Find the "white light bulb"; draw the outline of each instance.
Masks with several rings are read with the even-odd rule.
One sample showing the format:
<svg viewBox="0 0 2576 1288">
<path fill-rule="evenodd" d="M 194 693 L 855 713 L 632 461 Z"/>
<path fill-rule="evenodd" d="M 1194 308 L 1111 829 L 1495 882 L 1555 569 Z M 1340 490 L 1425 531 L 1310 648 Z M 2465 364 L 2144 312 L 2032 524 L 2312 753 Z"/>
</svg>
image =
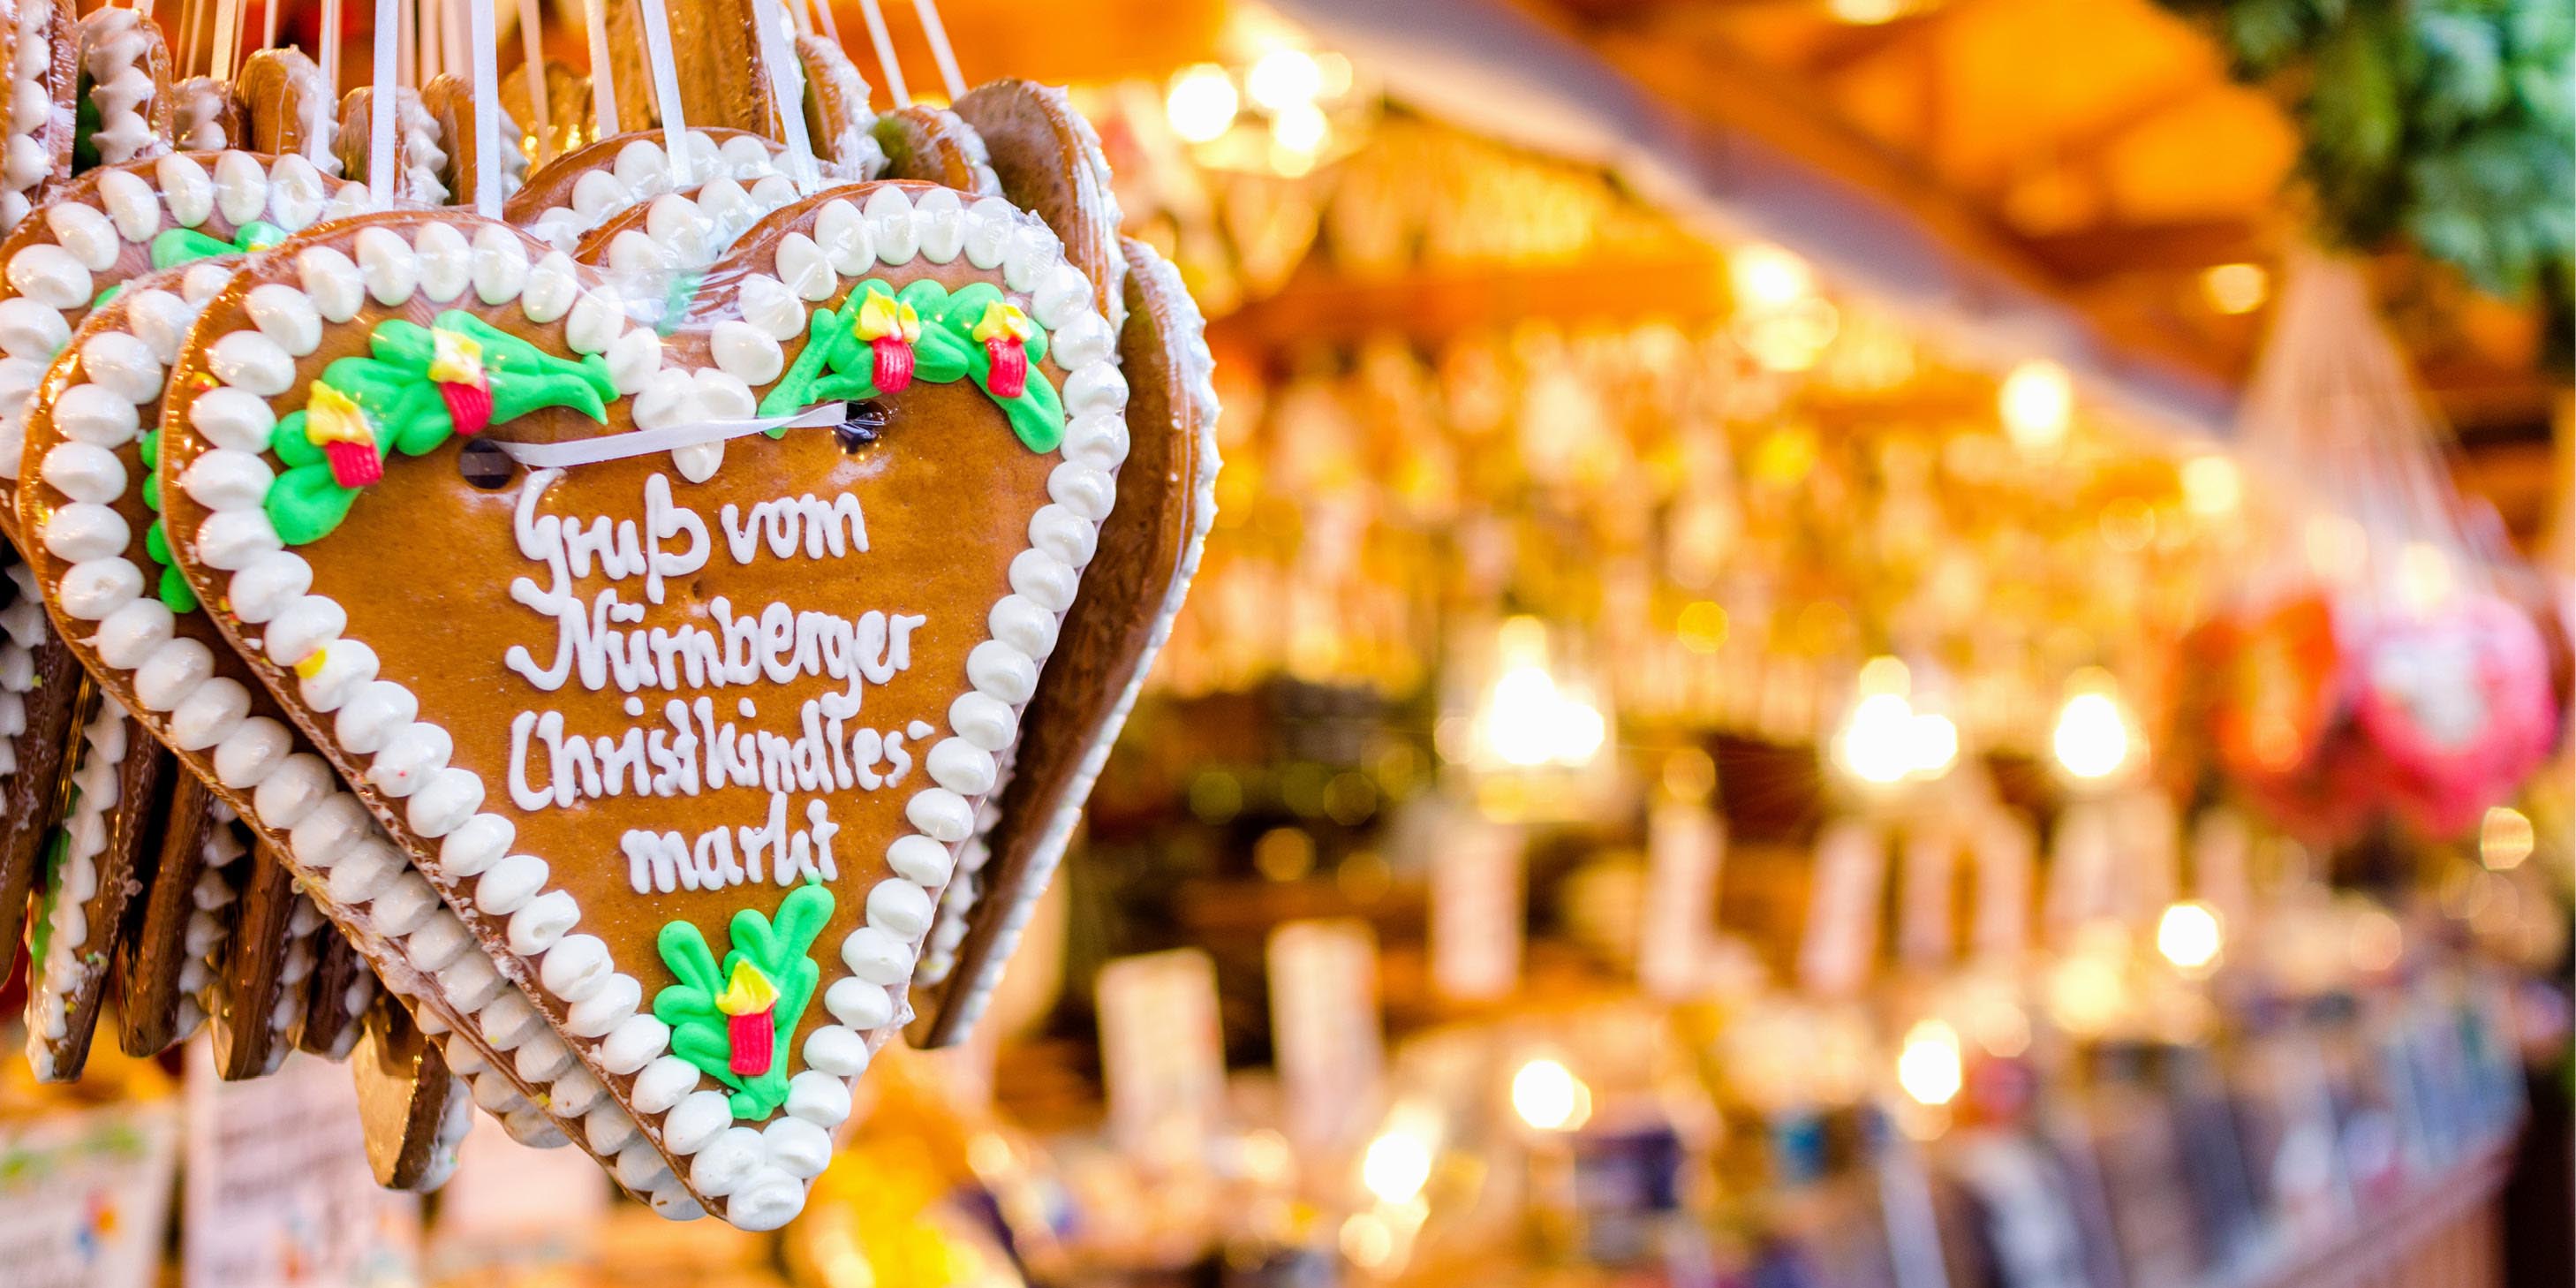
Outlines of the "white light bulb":
<svg viewBox="0 0 2576 1288">
<path fill-rule="evenodd" d="M 1212 64 L 1198 64 L 1175 75 L 1167 92 L 1166 113 L 1174 133 L 1189 143 L 1206 143 L 1223 136 L 1231 127 L 1239 111 L 1239 97 L 1231 79 L 1224 69 Z"/>
</svg>

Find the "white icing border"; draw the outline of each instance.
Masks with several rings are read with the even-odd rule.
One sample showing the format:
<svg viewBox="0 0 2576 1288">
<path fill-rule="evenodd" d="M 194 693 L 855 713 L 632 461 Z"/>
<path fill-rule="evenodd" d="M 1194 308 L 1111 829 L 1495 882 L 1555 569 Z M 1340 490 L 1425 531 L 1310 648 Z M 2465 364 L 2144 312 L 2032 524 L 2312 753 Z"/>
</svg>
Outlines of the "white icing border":
<svg viewBox="0 0 2576 1288">
<path fill-rule="evenodd" d="M 550 206 L 525 222 L 524 231 L 559 250 L 571 253 L 583 237 L 623 212 L 677 191 L 659 131 L 652 131 L 623 144 L 608 166 L 584 170 L 570 191 L 571 206 Z M 756 184 L 771 177 L 788 178 L 781 155 L 771 152 L 771 142 L 749 134 L 732 135 L 720 144 L 710 135 L 693 129 L 686 134 L 693 188 L 723 177 L 741 184 Z"/>
<path fill-rule="evenodd" d="M 48 635 L 41 598 L 30 566 L 23 561 L 12 563 L 7 570 L 19 597 L 5 610 L 0 610 L 0 786 L 17 774 L 17 740 L 25 733 L 27 720 L 26 696 L 35 688 L 35 654 Z"/>
<path fill-rule="evenodd" d="M 20 0 L 15 11 L 16 24 L 6 146 L 0 153 L 0 234 L 12 230 L 31 212 L 35 191 L 53 174 L 54 156 L 46 131 L 71 127 L 71 115 L 55 101 L 49 80 L 54 68 L 54 39 L 50 29 L 58 13 L 53 0 Z"/>
<path fill-rule="evenodd" d="M 1204 318 L 1170 262 L 1155 253 L 1142 268 L 1161 277 L 1168 297 L 1187 310 L 1170 321 L 1189 335 L 1186 370 L 1174 374 L 1183 384 L 1176 394 L 1186 400 L 1199 420 L 1195 516 L 1175 579 L 1169 587 L 1128 684 L 1099 731 L 1031 856 L 1028 869 L 1017 890 L 1003 892 L 1013 901 L 980 970 L 964 984 L 968 992 L 952 1003 L 958 1016 L 954 1032 L 961 1040 L 981 1017 L 1080 820 L 1092 788 L 1171 631 L 1202 560 L 1205 542 L 1216 518 L 1216 480 L 1222 465 L 1216 427 L 1221 410 L 1213 382 L 1214 358 L 1206 343 Z M 959 923 L 950 947 L 962 940 L 975 898 L 972 892 L 956 913 Z M 942 906 L 943 923 L 951 910 Z"/>
<path fill-rule="evenodd" d="M 724 1092 L 701 1088 L 698 1069 L 668 1052 L 670 1030 L 643 1007 L 642 982 L 614 968 L 596 937 L 575 934 L 581 911 L 536 856 L 506 853 L 516 829 L 503 816 L 478 812 L 487 794 L 479 775 L 445 764 L 450 734 L 414 715 L 418 699 L 377 675 L 374 651 L 345 633 L 346 609 L 309 588 L 311 566 L 280 541 L 263 510 L 271 398 L 289 391 L 296 360 L 319 342 L 280 296 L 273 324 L 214 337 L 206 352 L 218 383 L 192 406 L 191 424 L 209 444 L 182 482 L 210 514 L 193 535 L 195 560 L 229 574 L 228 599 L 274 665 L 291 670 L 320 652 L 324 662 L 298 684 L 305 707 L 318 715 L 364 709 L 370 730 L 357 741 L 381 748 L 415 728 L 398 771 L 368 770 L 380 794 L 403 800 L 409 831 L 440 843 L 443 880 L 472 879 L 480 933 L 533 965 L 587 1065 L 631 1082 L 626 1100 L 659 1137 L 626 1144 L 612 1172 L 672 1218 L 696 1215 L 698 1196 L 722 1200 L 725 1219 L 745 1229 L 774 1229 L 801 1211 L 808 1184 L 830 1158 L 830 1130 L 850 1114 L 849 1086 L 897 1022 L 893 989 L 907 983 L 933 898 L 973 826 L 975 797 L 990 789 L 996 753 L 1013 745 L 1026 686 L 1009 679 L 1042 665 L 1110 504 L 1128 440 L 1115 341 L 1093 303 L 1092 289 L 1042 223 L 996 198 L 965 208 L 957 192 L 878 186 L 859 204 L 843 198 L 817 208 L 813 233 L 786 233 L 774 248 L 775 267 L 798 282 L 750 272 L 736 286 L 737 298 L 783 331 L 789 309 L 801 335 L 807 301 L 827 300 L 880 265 L 966 260 L 1003 278 L 1054 336 L 1068 426 L 1049 492 L 991 618 L 996 628 L 949 717 L 954 732 L 923 758 L 929 780 L 904 806 L 916 830 L 889 845 L 893 876 L 868 890 L 867 920 L 839 945 L 849 975 L 824 992 L 834 1020 L 806 1036 L 784 1115 L 761 1128 L 736 1127 Z M 416 225 L 410 246 L 387 225 L 359 234 L 359 261 L 318 246 L 298 258 L 304 298 L 317 316 L 344 322 L 360 305 L 349 284 L 363 280 L 378 299 L 457 298 L 470 284 L 487 304 L 517 299 L 532 322 L 563 320 L 574 351 L 607 355 L 621 394 L 630 398 L 658 377 L 677 376 L 687 391 L 635 411 L 637 429 L 750 414 L 751 385 L 723 370 L 663 371 L 658 336 L 628 320 L 610 288 L 585 289 L 560 250 L 529 266 L 525 241 L 505 225 L 460 222 Z M 360 904 L 389 882 L 416 881 L 399 853 L 378 853 L 360 836 L 363 814 L 332 814 L 336 799 L 309 813 L 293 834 L 297 861 L 329 875 L 334 896 Z M 491 1045 L 502 1052 L 554 1039 L 522 1001 L 514 1011 L 487 1000 L 476 1007 Z M 237 721 L 213 742 L 269 738 Z M 344 713 L 341 755 L 351 762 L 383 755 L 349 745 Z M 684 1184 L 663 1161 L 696 1157 Z M 457 225 L 479 226 L 470 252 Z"/>
<path fill-rule="evenodd" d="M 50 933 L 44 960 L 30 963 L 31 982 L 25 1010 L 28 1060 L 38 1081 L 56 1081 L 65 1076 L 55 1065 L 55 1047 L 69 1032 L 69 998 L 96 983 L 109 964 L 100 950 L 80 951 L 88 944 L 90 903 L 100 894 L 98 862 L 112 840 L 107 819 L 121 801 L 123 763 L 132 748 L 131 721 L 113 698 L 101 693 L 97 712 L 83 729 L 72 784 L 75 793 L 59 826 L 69 837 L 61 863 L 51 874 L 38 904 Z"/>
<path fill-rule="evenodd" d="M 190 893 L 191 904 L 181 941 L 186 957 L 177 984 L 185 999 L 174 1033 L 174 1041 L 183 1041 L 200 1029 L 216 1007 L 213 991 L 222 955 L 233 933 L 238 896 L 228 872 L 251 852 L 252 840 L 229 806 L 217 800 L 209 803 L 207 821 L 200 843 L 200 870 Z"/>
<path fill-rule="evenodd" d="M 152 33 L 144 27 L 144 15 L 138 10 L 110 6 L 95 11 L 81 23 L 80 71 L 90 82 L 89 98 L 99 106 L 100 123 L 90 137 L 103 165 L 119 165 L 168 150 L 169 142 L 153 130 L 148 118 L 160 89 L 148 63 Z"/>
</svg>

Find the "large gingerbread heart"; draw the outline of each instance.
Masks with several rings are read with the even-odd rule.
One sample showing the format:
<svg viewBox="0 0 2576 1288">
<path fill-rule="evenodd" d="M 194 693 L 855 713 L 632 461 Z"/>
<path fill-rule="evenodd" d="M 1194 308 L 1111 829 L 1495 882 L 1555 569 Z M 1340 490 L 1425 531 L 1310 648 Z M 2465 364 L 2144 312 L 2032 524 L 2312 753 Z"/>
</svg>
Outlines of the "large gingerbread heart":
<svg viewBox="0 0 2576 1288">
<path fill-rule="evenodd" d="M 715 265 L 674 335 L 634 323 L 596 273 L 510 227 L 452 216 L 366 215 L 256 256 L 193 330 L 164 407 L 160 480 L 172 553 L 224 632 L 513 981 L 528 983 L 545 1020 L 647 1132 L 618 1159 L 619 1178 L 671 1211 L 699 1202 L 743 1227 L 770 1228 L 794 1215 L 850 1104 L 847 1086 L 899 1024 L 913 958 L 1088 561 L 1128 443 L 1113 338 L 1085 280 L 1040 221 L 922 184 L 867 184 L 817 194 L 766 219 Z M 355 905 L 407 875 L 404 863 L 371 847 L 355 803 L 320 808 L 293 829 L 293 852 Z M 545 1030 L 487 998 L 471 1009 L 492 1045 L 509 1051 Z"/>
<path fill-rule="evenodd" d="M 48 599 L 91 672 L 264 838 L 263 854 L 286 854 L 289 826 L 337 786 L 192 602 L 156 545 L 146 434 L 156 427 L 165 377 L 197 308 L 229 279 L 240 246 L 264 244 L 321 215 L 364 205 L 364 188 L 345 184 L 324 207 L 314 171 L 300 159 L 225 153 L 206 166 L 183 156 L 102 171 L 74 183 L 60 204 L 0 248 L 0 283 L 0 342 L 14 363 L 42 364 L 49 397 L 0 403 L 0 422 L 35 441 L 24 455 Z M 448 997 L 516 991 L 498 979 L 468 978 L 453 990 L 432 989 L 400 958 L 385 964 L 389 984 L 431 1009 L 421 1016 L 482 1104 L 525 1142 L 559 1145 L 568 1135 L 612 1151 L 636 1134 L 620 1110 L 592 1120 L 600 1092 L 548 1081 L 571 1064 L 569 1053 L 539 1050 L 499 1059 L 474 1025 L 459 1030 Z M 246 1077 L 270 1066 L 286 1033 L 272 1020 L 290 944 L 280 939 L 235 948 L 217 972 L 220 1027 L 227 1071 Z M 317 905 L 355 939 L 375 938 L 380 920 L 404 929 L 442 928 L 461 956 L 467 935 L 422 883 L 410 882 L 384 918 L 335 903 L 327 883 L 312 882 Z M 246 896 L 229 920 L 282 937 L 299 896 L 263 861 L 233 885 Z M 219 763 L 211 735 L 240 722 L 284 740 L 243 762 Z M 0 453 L 0 472 L 16 474 L 21 455 Z M 152 593 L 128 598 L 118 588 L 138 582 Z M 157 277 L 135 280 L 155 264 L 169 265 Z M 291 774 L 266 772 L 291 761 Z"/>
</svg>

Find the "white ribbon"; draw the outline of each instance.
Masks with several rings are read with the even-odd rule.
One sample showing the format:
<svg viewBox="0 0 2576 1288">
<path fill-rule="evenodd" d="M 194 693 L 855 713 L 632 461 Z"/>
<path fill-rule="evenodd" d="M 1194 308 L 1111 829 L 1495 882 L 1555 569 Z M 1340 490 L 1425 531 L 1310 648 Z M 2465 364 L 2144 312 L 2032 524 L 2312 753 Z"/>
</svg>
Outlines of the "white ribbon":
<svg viewBox="0 0 2576 1288">
<path fill-rule="evenodd" d="M 800 193 L 810 193 L 820 188 L 818 168 L 805 117 L 804 101 L 807 88 L 799 59 L 794 49 L 791 23 L 780 0 L 754 0 L 755 27 L 761 43 L 761 52 L 780 117 L 781 132 L 795 185 Z"/>
<path fill-rule="evenodd" d="M 586 0 L 584 11 L 593 72 L 591 87 L 594 106 L 594 138 L 605 138 L 621 133 L 621 125 L 607 28 L 606 0 Z"/>
<path fill-rule="evenodd" d="M 936 0 L 914 0 L 914 7 L 931 47 L 945 87 L 952 104 L 965 95 L 966 88 L 937 7 Z"/>
<path fill-rule="evenodd" d="M 877 0 L 861 0 L 862 10 L 879 67 L 894 105 L 898 108 L 909 107 L 911 99 Z"/>
<path fill-rule="evenodd" d="M 515 461 L 532 469 L 556 469 L 660 453 L 782 429 L 836 426 L 846 421 L 848 403 L 831 401 L 793 415 L 735 420 L 705 421 L 555 443 L 525 443 L 491 440 Z"/>
<path fill-rule="evenodd" d="M 678 81 L 664 0 L 644 0 L 640 7 L 657 106 L 674 188 L 692 187 L 693 161 L 687 139 L 687 124 Z"/>
<path fill-rule="evenodd" d="M 540 8 L 539 0 L 517 0 L 517 14 L 523 54 L 523 76 L 527 83 L 533 132 L 538 162 L 550 161 L 555 151 L 552 137 L 548 79 L 545 73 L 546 63 L 542 47 Z"/>
<path fill-rule="evenodd" d="M 377 0 L 374 20 L 372 82 L 369 92 L 369 163 L 367 179 L 374 202 L 379 208 L 390 208 L 394 200 L 395 90 L 400 75 L 397 67 L 399 35 L 405 24 L 398 0 Z"/>
<path fill-rule="evenodd" d="M 497 65 L 497 24 L 493 0 L 470 0 L 467 16 L 469 53 L 473 77 L 473 129 L 477 153 L 474 179 L 476 213 L 488 219 L 500 220 L 503 214 L 503 168 L 500 123 L 500 81 Z"/>
</svg>

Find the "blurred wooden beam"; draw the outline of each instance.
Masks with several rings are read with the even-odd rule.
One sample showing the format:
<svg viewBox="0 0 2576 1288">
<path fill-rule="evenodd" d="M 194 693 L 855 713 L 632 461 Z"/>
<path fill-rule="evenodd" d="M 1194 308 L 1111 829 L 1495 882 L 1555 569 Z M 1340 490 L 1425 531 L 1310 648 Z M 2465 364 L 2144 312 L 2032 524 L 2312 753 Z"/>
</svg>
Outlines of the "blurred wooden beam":
<svg viewBox="0 0 2576 1288">
<path fill-rule="evenodd" d="M 2067 283 L 2082 284 L 2118 276 L 2196 271 L 2218 264 L 2267 258 L 2271 249 L 2252 227 L 2240 220 L 2213 220 L 2155 225 L 2109 226 L 2070 233 L 2022 238 L 2031 253 Z"/>
</svg>

